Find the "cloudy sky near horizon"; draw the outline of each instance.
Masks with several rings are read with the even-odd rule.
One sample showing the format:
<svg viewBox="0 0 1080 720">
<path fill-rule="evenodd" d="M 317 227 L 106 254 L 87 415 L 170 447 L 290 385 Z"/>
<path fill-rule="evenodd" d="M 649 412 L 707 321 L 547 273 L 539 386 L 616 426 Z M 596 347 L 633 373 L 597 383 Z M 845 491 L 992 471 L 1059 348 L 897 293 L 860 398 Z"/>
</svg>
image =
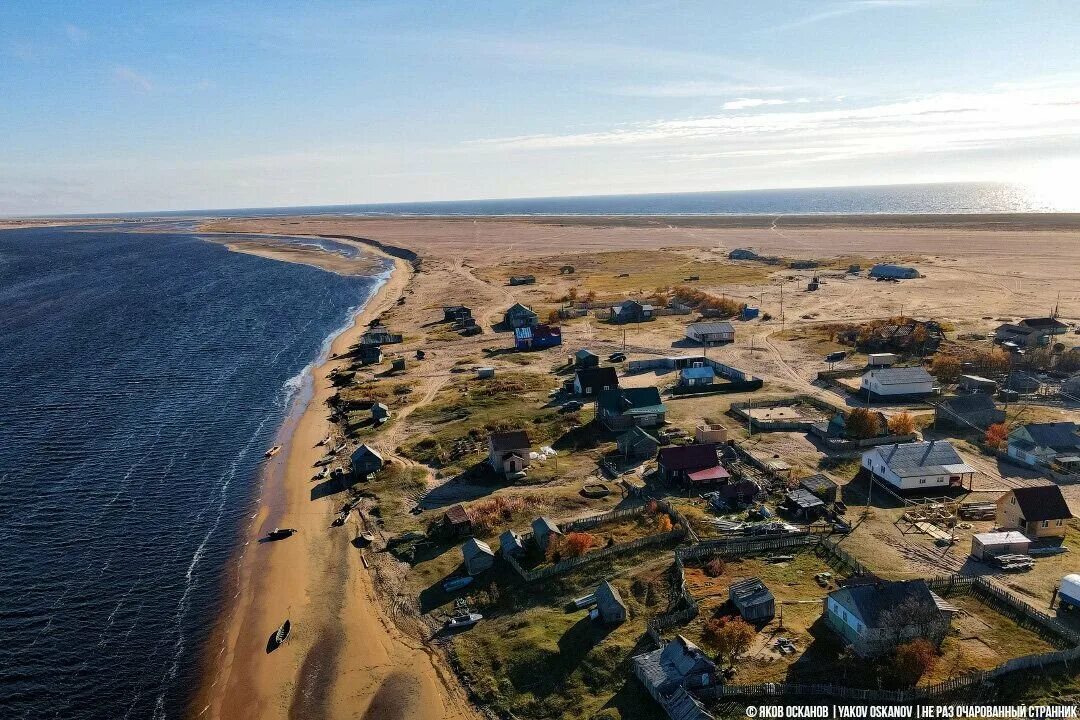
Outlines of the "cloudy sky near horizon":
<svg viewBox="0 0 1080 720">
<path fill-rule="evenodd" d="M 1070 0 L 832 0 L 733 2 L 595 0 L 588 2 L 260 2 L 147 4 L 109 0 L 92 3 L 11 0 L 0 5 L 0 215 L 194 209 L 982 180 L 1019 181 L 1072 193 L 1080 184 L 1080 9 Z"/>
</svg>

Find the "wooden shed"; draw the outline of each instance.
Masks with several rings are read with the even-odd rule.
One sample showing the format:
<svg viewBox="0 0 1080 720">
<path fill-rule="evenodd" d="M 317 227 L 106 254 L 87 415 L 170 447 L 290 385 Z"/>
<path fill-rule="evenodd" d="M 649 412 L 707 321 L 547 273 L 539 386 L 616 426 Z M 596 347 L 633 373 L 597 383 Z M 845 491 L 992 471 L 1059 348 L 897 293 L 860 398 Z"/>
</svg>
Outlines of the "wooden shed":
<svg viewBox="0 0 1080 720">
<path fill-rule="evenodd" d="M 597 618 L 603 623 L 609 625 L 621 623 L 627 619 L 627 608 L 618 591 L 605 579 L 598 587 L 595 594 Z"/>
<path fill-rule="evenodd" d="M 491 568 L 494 563 L 494 553 L 490 547 L 485 543 L 474 538 L 469 538 L 462 546 L 462 552 L 465 565 L 470 576 L 475 576 Z"/>
<path fill-rule="evenodd" d="M 760 623 L 767 622 L 775 616 L 775 601 L 773 595 L 760 579 L 753 577 L 732 583 L 729 588 L 729 598 L 744 619 L 752 623 Z"/>
<path fill-rule="evenodd" d="M 1018 531 L 1012 530 L 1010 531 L 980 533 L 972 536 L 971 557 L 977 560 L 986 560 L 999 555 L 1027 554 L 1032 541 L 1025 535 Z"/>
</svg>

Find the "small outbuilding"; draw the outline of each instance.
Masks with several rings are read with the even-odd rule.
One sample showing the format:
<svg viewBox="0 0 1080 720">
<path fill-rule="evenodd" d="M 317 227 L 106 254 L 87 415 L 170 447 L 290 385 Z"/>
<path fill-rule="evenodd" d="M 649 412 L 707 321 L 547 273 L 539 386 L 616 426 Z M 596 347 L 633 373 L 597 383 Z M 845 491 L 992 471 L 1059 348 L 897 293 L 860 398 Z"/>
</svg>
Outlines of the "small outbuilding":
<svg viewBox="0 0 1080 720">
<path fill-rule="evenodd" d="M 391 414 L 387 406 L 383 403 L 376 402 L 372 405 L 370 410 L 373 422 L 377 424 L 382 424 L 390 420 Z"/>
<path fill-rule="evenodd" d="M 808 521 L 816 520 L 825 510 L 825 503 L 817 496 L 804 488 L 798 488 L 787 493 L 785 500 L 785 507 L 794 517 Z"/>
<path fill-rule="evenodd" d="M 494 563 L 494 553 L 488 544 L 473 538 L 469 538 L 462 546 L 462 553 L 467 571 L 470 576 L 476 576 L 491 568 Z"/>
<path fill-rule="evenodd" d="M 659 441 L 642 428 L 635 426 L 616 438 L 618 450 L 627 458 L 633 459 L 650 458 L 655 456 L 660 446 Z"/>
<path fill-rule="evenodd" d="M 531 526 L 533 534 L 533 539 L 541 551 L 546 551 L 553 537 L 563 535 L 557 524 L 545 516 L 541 516 L 533 520 Z"/>
<path fill-rule="evenodd" d="M 361 345 L 358 350 L 358 357 L 362 365 L 380 364 L 383 360 L 383 354 L 380 346 L 376 345 Z"/>
<path fill-rule="evenodd" d="M 371 475 L 380 471 L 383 467 L 384 461 L 381 455 L 366 444 L 362 444 L 354 450 L 350 457 L 353 478 L 360 481 L 365 480 Z"/>
<path fill-rule="evenodd" d="M 940 403 L 935 404 L 935 422 L 954 426 L 966 431 L 986 429 L 989 425 L 1004 422 L 1006 413 L 997 407 L 992 396 L 985 394 L 977 394 L 952 396 L 943 398 Z"/>
<path fill-rule="evenodd" d="M 731 584 L 729 588 L 729 598 L 740 614 L 742 618 L 751 623 L 764 623 L 770 621 L 775 615 L 775 600 L 773 595 L 760 579 L 752 577 Z"/>
<path fill-rule="evenodd" d="M 597 617 L 604 625 L 612 625 L 624 622 L 627 618 L 627 608 L 617 589 L 605 580 L 597 588 L 595 595 Z"/>
<path fill-rule="evenodd" d="M 520 536 L 512 530 L 506 530 L 499 537 L 500 551 L 504 558 L 513 556 L 514 557 L 521 555 L 524 551 L 524 547 Z"/>
<path fill-rule="evenodd" d="M 970 556 L 977 560 L 987 560 L 999 555 L 1014 554 L 1027 554 L 1032 541 L 1020 531 L 1006 531 L 981 533 L 973 535 Z"/>
<path fill-rule="evenodd" d="M 699 365 L 690 367 L 683 368 L 680 372 L 679 384 L 686 387 L 706 387 L 712 385 L 715 381 L 715 372 L 711 366 L 705 365 Z"/>
<path fill-rule="evenodd" d="M 976 375 L 968 374 L 960 376 L 958 380 L 958 388 L 964 392 L 975 393 L 987 393 L 992 394 L 996 392 L 998 388 L 997 382 L 991 379 Z"/>
<path fill-rule="evenodd" d="M 439 532 L 447 537 L 464 537 L 468 535 L 472 532 L 472 520 L 466 508 L 460 504 L 455 504 L 445 511 L 439 521 L 438 528 Z"/>
<path fill-rule="evenodd" d="M 594 368 L 599 366 L 600 357 L 587 349 L 584 348 L 577 351 L 573 357 L 573 363 L 576 368 Z"/>
<path fill-rule="evenodd" d="M 837 500 L 838 492 L 838 487 L 837 483 L 825 475 L 818 473 L 806 477 L 799 480 L 800 487 L 804 490 L 811 493 L 822 500 L 827 503 L 832 503 Z"/>
</svg>

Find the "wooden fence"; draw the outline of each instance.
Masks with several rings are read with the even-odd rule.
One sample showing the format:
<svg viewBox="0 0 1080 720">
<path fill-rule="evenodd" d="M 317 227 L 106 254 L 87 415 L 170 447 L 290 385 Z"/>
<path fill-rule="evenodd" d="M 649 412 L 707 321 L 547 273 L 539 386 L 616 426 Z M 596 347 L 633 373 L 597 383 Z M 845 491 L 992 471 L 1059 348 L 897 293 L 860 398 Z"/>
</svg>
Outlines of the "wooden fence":
<svg viewBox="0 0 1080 720">
<path fill-rule="evenodd" d="M 977 690 L 981 699 L 991 681 L 1007 674 L 1023 670 L 1046 668 L 1080 659 L 1080 646 L 1058 651 L 1020 657 L 1009 660 L 990 670 L 973 672 L 933 685 L 897 691 L 855 688 L 831 684 L 773 683 L 745 685 L 733 685 L 715 684 L 695 689 L 694 694 L 704 699 L 775 697 L 796 697 L 819 696 L 858 701 L 902 704 L 961 693 L 967 690 Z"/>
<path fill-rule="evenodd" d="M 508 555 L 505 559 L 514 571 L 526 582 L 533 582 L 560 574 L 598 560 L 650 546 L 674 541 L 678 542 L 688 537 L 696 539 L 685 517 L 676 509 L 666 502 L 657 499 L 655 503 L 658 510 L 668 515 L 672 520 L 674 527 L 671 531 L 645 536 L 629 542 L 614 545 L 586 553 L 578 557 L 565 559 L 553 565 L 534 570 L 525 570 L 514 557 Z M 602 514 L 573 521 L 561 527 L 564 532 L 571 532 L 589 529 L 623 518 L 644 514 L 648 508 L 647 504 L 636 507 L 610 511 Z M 523 543 L 532 537 L 531 531 L 520 535 Z"/>
</svg>

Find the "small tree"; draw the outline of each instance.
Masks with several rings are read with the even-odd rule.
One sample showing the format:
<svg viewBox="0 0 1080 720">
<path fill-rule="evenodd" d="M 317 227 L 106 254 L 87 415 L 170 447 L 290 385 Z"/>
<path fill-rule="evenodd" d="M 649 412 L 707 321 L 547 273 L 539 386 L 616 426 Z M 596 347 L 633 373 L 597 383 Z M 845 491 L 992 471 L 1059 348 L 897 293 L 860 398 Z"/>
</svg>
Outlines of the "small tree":
<svg viewBox="0 0 1080 720">
<path fill-rule="evenodd" d="M 882 429 L 880 419 L 878 414 L 865 408 L 856 408 L 851 411 L 846 420 L 847 435 L 854 439 L 865 439 L 875 437 L 881 434 Z"/>
<path fill-rule="evenodd" d="M 578 291 L 576 287 L 571 287 L 567 293 L 567 299 L 570 301 L 575 301 L 578 296 Z"/>
<path fill-rule="evenodd" d="M 888 428 L 891 433 L 895 435 L 908 435 L 914 433 L 916 425 L 913 417 L 910 413 L 905 411 L 894 416 L 888 420 Z"/>
<path fill-rule="evenodd" d="M 551 309 L 546 318 L 546 323 L 549 325 L 554 325 L 558 324 L 561 318 L 557 309 Z"/>
<path fill-rule="evenodd" d="M 1007 426 L 1003 423 L 996 423 L 989 426 L 985 433 L 985 441 L 991 447 L 997 449 L 1004 447 L 1007 441 L 1008 431 Z"/>
<path fill-rule="evenodd" d="M 670 532 L 673 528 L 673 524 L 670 518 L 667 514 L 658 514 L 656 521 L 656 528 L 657 532 L 662 533 Z"/>
<path fill-rule="evenodd" d="M 931 670 L 937 661 L 937 654 L 933 645 L 925 639 L 918 638 L 897 647 L 892 660 L 892 668 L 896 679 L 902 686 L 913 687 L 925 673 Z"/>
<path fill-rule="evenodd" d="M 584 554 L 590 548 L 594 545 L 595 540 L 594 536 L 586 532 L 572 532 L 567 534 L 563 543 L 563 551 L 566 556 L 571 557 L 578 557 Z"/>
<path fill-rule="evenodd" d="M 717 657 L 721 664 L 733 665 L 737 657 L 748 650 L 755 635 L 755 630 L 751 625 L 741 618 L 715 618 L 706 622 L 703 634 L 703 641 L 717 653 Z"/>
<path fill-rule="evenodd" d="M 595 301 L 597 297 L 597 292 L 594 290 L 589 290 L 585 297 L 586 301 L 591 302 Z"/>
<path fill-rule="evenodd" d="M 931 371 L 941 382 L 952 383 L 956 381 L 961 373 L 962 367 L 960 360 L 953 356 L 949 355 L 938 355 L 934 357 L 931 367 Z"/>
<path fill-rule="evenodd" d="M 714 558 L 706 563 L 705 564 L 703 569 L 705 574 L 710 577 L 718 577 L 722 575 L 726 568 L 725 562 L 720 558 Z"/>
</svg>

